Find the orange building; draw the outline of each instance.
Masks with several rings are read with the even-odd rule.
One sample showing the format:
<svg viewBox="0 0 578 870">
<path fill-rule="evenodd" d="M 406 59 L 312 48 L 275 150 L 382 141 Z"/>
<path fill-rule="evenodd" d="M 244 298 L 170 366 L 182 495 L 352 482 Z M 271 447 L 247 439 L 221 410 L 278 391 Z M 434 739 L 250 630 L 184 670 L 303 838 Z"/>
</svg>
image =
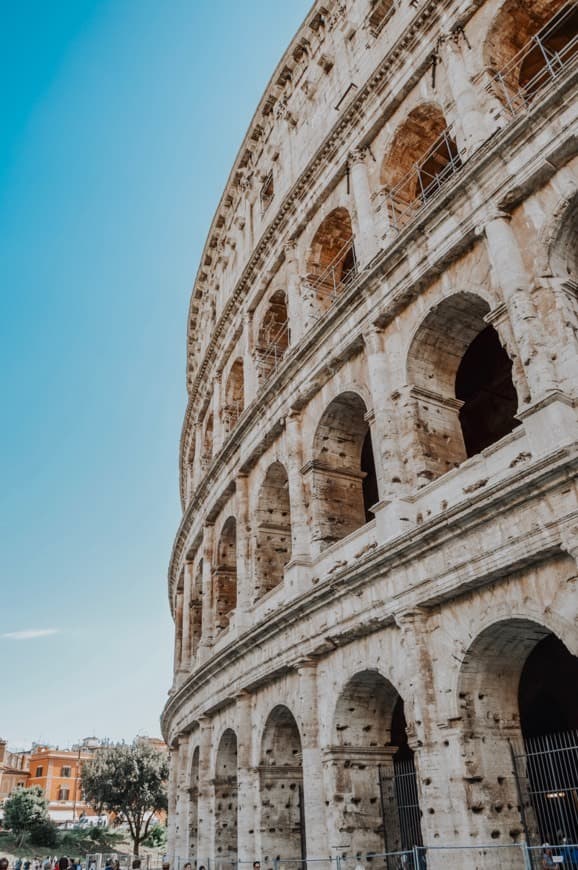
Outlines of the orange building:
<svg viewBox="0 0 578 870">
<path fill-rule="evenodd" d="M 20 753 L 15 753 L 8 751 L 6 741 L 0 738 L 0 804 L 17 788 L 27 786 L 29 777 L 29 764 L 30 754 L 26 752 Z"/>
<path fill-rule="evenodd" d="M 95 815 L 94 810 L 83 800 L 80 775 L 83 762 L 91 759 L 94 752 L 100 745 L 99 741 L 93 738 L 87 738 L 80 745 L 69 750 L 63 750 L 47 746 L 34 745 L 30 755 L 28 786 L 40 786 L 44 792 L 48 801 L 48 809 L 51 819 L 58 823 L 77 820 L 83 815 L 87 816 Z"/>
</svg>

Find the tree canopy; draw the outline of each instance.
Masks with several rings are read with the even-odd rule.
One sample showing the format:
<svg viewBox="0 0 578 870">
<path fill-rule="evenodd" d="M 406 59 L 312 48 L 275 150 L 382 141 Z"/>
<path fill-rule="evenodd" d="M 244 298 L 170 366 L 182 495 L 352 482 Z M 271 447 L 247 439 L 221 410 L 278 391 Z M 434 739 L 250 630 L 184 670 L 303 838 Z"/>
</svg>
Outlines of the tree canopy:
<svg viewBox="0 0 578 870">
<path fill-rule="evenodd" d="M 5 800 L 3 809 L 4 821 L 4 827 L 10 829 L 18 846 L 22 844 L 28 835 L 33 842 L 43 842 L 50 846 L 56 838 L 55 829 L 49 817 L 48 810 L 48 804 L 42 789 L 38 785 L 28 788 L 21 788 L 16 790 Z"/>
<path fill-rule="evenodd" d="M 167 809 L 167 796 L 168 762 L 166 756 L 143 741 L 138 740 L 131 744 L 110 745 L 97 750 L 93 758 L 83 765 L 81 774 L 83 791 L 87 801 L 100 813 L 104 810 L 114 814 L 119 821 L 127 821 L 133 843 L 134 854 L 138 855 L 141 842 L 146 837 L 155 814 Z"/>
</svg>

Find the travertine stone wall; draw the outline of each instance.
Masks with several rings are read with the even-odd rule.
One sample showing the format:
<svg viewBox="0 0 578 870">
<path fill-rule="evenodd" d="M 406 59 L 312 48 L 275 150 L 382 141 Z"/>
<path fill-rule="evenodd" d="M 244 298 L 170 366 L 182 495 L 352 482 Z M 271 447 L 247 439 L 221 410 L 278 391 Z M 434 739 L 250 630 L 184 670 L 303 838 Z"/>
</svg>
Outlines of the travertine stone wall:
<svg viewBox="0 0 578 870">
<path fill-rule="evenodd" d="M 188 326 L 188 400 L 180 451 L 183 513 L 169 568 L 169 601 L 175 621 L 175 675 L 161 723 L 171 752 L 169 847 L 172 857 L 219 866 L 241 861 L 359 855 L 412 845 L 508 845 L 543 835 L 539 814 L 518 792 L 509 742 L 578 726 L 577 706 L 563 686 L 578 677 L 577 541 L 578 153 L 578 12 L 559 0 L 348 0 L 316 2 L 278 66 L 247 133 L 211 227 L 192 295 Z M 518 856 L 481 850 L 473 859 L 476 867 L 517 867 Z M 468 863 L 460 852 L 429 853 L 427 867 L 460 868 Z"/>
</svg>

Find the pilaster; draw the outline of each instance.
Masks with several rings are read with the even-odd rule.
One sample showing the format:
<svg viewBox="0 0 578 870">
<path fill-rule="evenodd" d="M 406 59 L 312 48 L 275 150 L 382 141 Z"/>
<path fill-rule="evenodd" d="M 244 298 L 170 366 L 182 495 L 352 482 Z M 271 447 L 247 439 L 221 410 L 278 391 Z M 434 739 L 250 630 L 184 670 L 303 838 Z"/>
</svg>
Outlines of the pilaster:
<svg viewBox="0 0 578 870">
<path fill-rule="evenodd" d="M 243 316 L 244 365 L 243 369 L 244 379 L 244 389 L 245 407 L 247 407 L 256 396 L 258 391 L 258 379 L 254 349 L 253 324 L 253 312 L 245 312 Z"/>
<path fill-rule="evenodd" d="M 562 392 L 552 358 L 551 344 L 545 332 L 530 291 L 529 280 L 524 267 L 516 236 L 511 227 L 509 214 L 495 211 L 490 217 L 485 227 L 488 250 L 496 285 L 502 292 L 507 309 L 517 351 L 524 369 L 528 386 L 526 394 L 518 397 L 520 401 L 518 416 L 524 422 L 530 443 L 535 453 L 540 454 L 548 452 L 554 443 L 571 443 L 578 435 L 576 412 L 572 400 Z M 514 347 L 507 350 L 512 358 Z"/>
<path fill-rule="evenodd" d="M 206 524 L 203 529 L 202 551 L 203 555 L 202 590 L 202 632 L 199 649 L 199 661 L 203 661 L 207 658 L 214 639 L 214 623 L 213 600 L 212 577 L 214 541 L 214 524 Z"/>
<path fill-rule="evenodd" d="M 455 114 L 454 125 L 458 148 L 463 160 L 467 158 L 488 139 L 497 128 L 495 120 L 485 111 L 481 93 L 471 79 L 464 55 L 464 39 L 462 31 L 455 31 L 446 35 L 442 45 L 442 57 L 449 87 L 455 104 Z"/>
<path fill-rule="evenodd" d="M 256 844 L 256 832 L 258 827 L 259 809 L 259 790 L 258 771 L 252 764 L 252 696 L 247 693 L 241 693 L 237 698 L 237 763 L 238 791 L 240 798 L 238 804 L 238 861 L 243 862 L 251 862 L 258 856 L 258 850 Z"/>
<path fill-rule="evenodd" d="M 306 330 L 307 326 L 302 295 L 302 281 L 299 274 L 299 270 L 296 246 L 295 241 L 290 241 L 284 246 L 287 280 L 287 306 L 291 346 L 296 345 L 301 339 Z"/>
<path fill-rule="evenodd" d="M 365 149 L 358 148 L 349 153 L 349 167 L 351 187 L 357 218 L 358 231 L 355 238 L 355 249 L 359 268 L 365 268 L 380 250 L 376 227 L 376 217 L 374 211 L 366 163 L 366 153 Z"/>
<path fill-rule="evenodd" d="M 214 791 L 212 782 L 213 778 L 211 766 L 212 724 L 210 718 L 204 716 L 199 719 L 200 732 L 199 753 L 199 784 L 198 807 L 198 830 L 197 859 L 198 867 L 202 864 L 207 868 L 213 857 L 214 829 Z"/>
<path fill-rule="evenodd" d="M 303 464 L 301 416 L 298 412 L 291 411 L 285 421 L 285 434 L 288 470 L 288 481 L 290 500 L 292 548 L 291 559 L 285 569 L 286 582 L 289 587 L 298 592 L 305 590 L 309 581 L 311 558 L 311 532 L 308 512 L 309 500 L 306 493 L 304 480 L 301 471 Z"/>
<path fill-rule="evenodd" d="M 298 667 L 299 683 L 300 717 L 302 725 L 303 790 L 305 807 L 307 855 L 312 858 L 329 855 L 329 845 L 322 757 L 319 734 L 317 675 L 317 663 L 313 660 L 306 660 Z"/>
<path fill-rule="evenodd" d="M 244 474 L 239 474 L 236 479 L 236 498 L 237 522 L 236 526 L 237 532 L 237 584 L 236 625 L 238 630 L 242 630 L 248 626 L 253 598 L 250 545 L 251 537 L 251 531 L 249 505 L 249 477 Z"/>
</svg>

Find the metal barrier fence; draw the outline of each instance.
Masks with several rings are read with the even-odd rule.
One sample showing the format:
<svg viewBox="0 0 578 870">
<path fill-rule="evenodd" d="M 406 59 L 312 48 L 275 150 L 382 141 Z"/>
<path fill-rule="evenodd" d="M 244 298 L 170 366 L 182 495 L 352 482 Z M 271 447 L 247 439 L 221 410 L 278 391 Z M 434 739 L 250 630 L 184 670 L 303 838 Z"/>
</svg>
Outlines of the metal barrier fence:
<svg viewBox="0 0 578 870">
<path fill-rule="evenodd" d="M 121 870 L 131 870 L 134 861 L 139 860 L 141 870 L 162 870 L 163 862 L 163 856 L 151 854 L 137 856 L 124 854 L 117 852 L 105 852 L 103 853 L 91 853 L 87 854 L 85 859 L 82 863 L 83 868 L 87 870 L 104 870 L 105 867 L 112 866 L 115 860 L 118 860 Z"/>
<path fill-rule="evenodd" d="M 188 862 L 194 870 L 251 870 L 255 861 L 259 862 L 262 870 L 441 870 L 447 866 L 455 870 L 499 870 L 541 870 L 548 866 L 559 867 L 569 870 L 578 869 L 578 844 L 569 844 L 530 846 L 525 842 L 507 845 L 487 844 L 483 845 L 427 846 L 415 846 L 409 850 L 351 856 L 341 855 L 324 858 L 275 858 L 269 861 L 258 859 L 238 860 L 234 857 L 222 857 L 215 861 L 207 859 L 187 859 L 175 858 L 170 870 L 183 870 Z"/>
<path fill-rule="evenodd" d="M 533 845 L 545 842 L 578 842 L 578 732 L 570 731 L 528 738 L 516 744 L 511 744 L 514 769 L 518 785 L 523 822 L 527 841 Z"/>
</svg>

